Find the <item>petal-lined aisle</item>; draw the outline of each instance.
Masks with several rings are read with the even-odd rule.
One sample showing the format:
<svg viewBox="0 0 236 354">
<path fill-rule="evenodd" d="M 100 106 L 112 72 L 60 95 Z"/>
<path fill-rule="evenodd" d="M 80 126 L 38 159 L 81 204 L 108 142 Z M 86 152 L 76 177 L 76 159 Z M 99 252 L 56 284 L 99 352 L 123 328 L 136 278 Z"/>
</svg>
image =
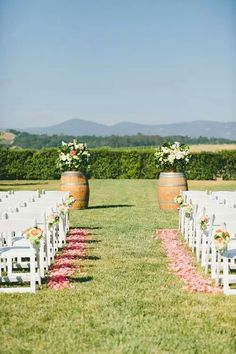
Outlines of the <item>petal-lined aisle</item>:
<svg viewBox="0 0 236 354">
<path fill-rule="evenodd" d="M 58 290 L 66 288 L 72 288 L 73 286 L 69 281 L 69 277 L 75 273 L 80 271 L 80 264 L 82 259 L 85 254 L 85 239 L 88 234 L 88 231 L 84 229 L 73 229 L 69 231 L 67 238 L 67 242 L 62 251 L 63 252 L 56 257 L 54 262 L 49 273 L 48 286 L 50 288 Z"/>
<path fill-rule="evenodd" d="M 221 289 L 217 286 L 213 286 L 211 280 L 205 278 L 200 274 L 198 273 L 196 269 L 193 265 L 193 259 L 191 255 L 187 252 L 184 244 L 178 237 L 178 230 L 172 229 L 161 229 L 156 231 L 157 238 L 161 240 L 165 251 L 168 258 L 169 269 L 177 275 L 185 284 L 184 289 L 185 289 L 191 292 L 203 292 L 216 294 L 221 292 Z"/>
</svg>

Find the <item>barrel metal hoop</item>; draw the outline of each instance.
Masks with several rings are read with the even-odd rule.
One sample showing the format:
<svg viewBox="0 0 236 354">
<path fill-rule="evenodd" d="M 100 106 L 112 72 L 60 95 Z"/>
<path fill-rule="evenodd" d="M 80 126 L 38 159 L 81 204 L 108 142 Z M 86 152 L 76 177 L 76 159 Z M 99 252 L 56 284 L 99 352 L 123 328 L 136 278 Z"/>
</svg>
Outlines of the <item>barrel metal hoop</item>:
<svg viewBox="0 0 236 354">
<path fill-rule="evenodd" d="M 81 186 L 88 186 L 88 184 L 86 183 L 70 182 L 68 183 L 61 183 L 61 186 L 78 186 L 76 185 Z"/>
<path fill-rule="evenodd" d="M 159 200 L 159 203 L 162 204 L 167 204 L 176 205 L 176 203 L 168 201 Z"/>
<path fill-rule="evenodd" d="M 166 172 L 164 173 L 160 173 L 160 176 L 158 177 L 163 178 L 161 177 L 167 178 L 171 178 L 175 177 L 179 178 L 180 177 L 184 177 L 184 174 L 180 172 L 179 173 L 175 172 L 174 173 L 172 172 L 166 173 Z"/>
<path fill-rule="evenodd" d="M 181 186 L 186 187 L 186 184 L 157 184 L 160 186 L 164 186 L 168 187 L 166 186 L 171 187 L 180 187 Z"/>
</svg>

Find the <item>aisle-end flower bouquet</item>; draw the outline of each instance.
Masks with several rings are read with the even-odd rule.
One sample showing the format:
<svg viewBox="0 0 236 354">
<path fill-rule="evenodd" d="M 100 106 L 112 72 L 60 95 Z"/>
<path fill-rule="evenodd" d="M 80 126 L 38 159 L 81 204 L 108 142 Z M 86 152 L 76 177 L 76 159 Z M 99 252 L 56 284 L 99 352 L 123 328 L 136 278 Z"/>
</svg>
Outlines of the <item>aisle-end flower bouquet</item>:
<svg viewBox="0 0 236 354">
<path fill-rule="evenodd" d="M 42 239 L 43 235 L 43 230 L 37 226 L 26 229 L 23 233 L 23 236 L 28 240 L 29 240 L 31 244 L 35 247 L 38 247 L 40 244 L 40 240 Z"/>
<path fill-rule="evenodd" d="M 59 149 L 59 157 L 57 163 L 57 165 L 61 171 L 75 171 L 81 169 L 84 171 L 88 168 L 89 168 L 89 164 L 90 154 L 85 143 L 79 143 L 75 138 L 72 142 L 66 143 L 63 140 L 61 146 Z"/>
<path fill-rule="evenodd" d="M 207 215 L 203 215 L 200 219 L 199 221 L 200 227 L 202 231 L 206 230 L 209 222 L 209 216 Z"/>
<path fill-rule="evenodd" d="M 222 252 L 227 249 L 227 246 L 230 239 L 230 234 L 226 231 L 222 229 L 217 229 L 213 231 L 213 237 L 215 244 L 216 247 L 218 251 Z"/>
<path fill-rule="evenodd" d="M 157 167 L 160 168 L 160 167 L 165 171 L 176 171 L 177 168 L 184 169 L 186 165 L 189 161 L 189 146 L 185 144 L 175 141 L 177 142 L 171 143 L 173 142 L 166 142 L 161 146 L 158 148 L 154 155 Z"/>
<path fill-rule="evenodd" d="M 67 207 L 71 207 L 76 200 L 72 195 L 70 195 L 66 198 L 65 203 L 65 204 Z"/>
<path fill-rule="evenodd" d="M 54 212 L 52 212 L 47 218 L 48 228 L 51 229 L 56 225 L 59 223 L 59 217 L 58 213 Z"/>
<path fill-rule="evenodd" d="M 184 203 L 184 198 L 182 194 L 177 195 L 174 199 L 174 202 L 179 205 L 180 209 L 183 205 Z"/>
<path fill-rule="evenodd" d="M 68 214 L 69 210 L 69 206 L 68 206 L 64 203 L 62 204 L 57 205 L 57 209 L 59 216 L 66 216 L 64 215 Z"/>
<path fill-rule="evenodd" d="M 192 204 L 183 204 L 182 203 L 181 208 L 183 208 L 185 217 L 190 218 L 192 215 L 194 209 Z"/>
</svg>

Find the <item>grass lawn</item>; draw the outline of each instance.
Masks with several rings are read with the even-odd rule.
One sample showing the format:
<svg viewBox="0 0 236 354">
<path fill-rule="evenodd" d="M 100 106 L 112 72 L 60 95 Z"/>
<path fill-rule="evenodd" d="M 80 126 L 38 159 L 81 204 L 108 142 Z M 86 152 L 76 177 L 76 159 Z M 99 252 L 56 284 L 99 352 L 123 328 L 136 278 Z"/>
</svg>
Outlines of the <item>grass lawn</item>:
<svg viewBox="0 0 236 354">
<path fill-rule="evenodd" d="M 86 245 L 87 257 L 83 262 L 83 275 L 74 278 L 75 288 L 57 292 L 46 288 L 37 291 L 36 295 L 26 294 L 13 295 L 9 294 L 0 294 L 1 327 L 0 334 L 0 353 L 138 353 L 236 353 L 236 297 L 227 297 L 222 295 L 190 294 L 182 290 L 182 284 L 176 277 L 168 272 L 167 261 L 158 241 L 152 238 L 157 228 L 177 228 L 177 212 L 165 212 L 158 209 L 155 196 L 156 190 L 156 180 L 90 180 L 91 193 L 89 210 L 71 212 L 71 226 L 88 228 L 91 233 Z M 59 185 L 57 181 L 14 181 L 1 181 L 0 190 L 15 189 L 56 189 Z M 193 181 L 188 184 L 190 189 L 207 189 L 236 190 L 236 181 L 222 182 Z"/>
</svg>

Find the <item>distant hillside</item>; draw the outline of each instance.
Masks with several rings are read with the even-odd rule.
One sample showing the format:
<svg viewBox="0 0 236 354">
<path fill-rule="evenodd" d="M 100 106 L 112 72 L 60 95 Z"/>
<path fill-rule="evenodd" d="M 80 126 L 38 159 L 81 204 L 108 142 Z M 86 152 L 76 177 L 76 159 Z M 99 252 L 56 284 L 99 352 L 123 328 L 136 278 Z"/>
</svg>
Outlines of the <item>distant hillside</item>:
<svg viewBox="0 0 236 354">
<path fill-rule="evenodd" d="M 72 119 L 59 124 L 47 127 L 43 127 L 24 129 L 27 132 L 37 134 L 46 134 L 51 135 L 58 134 L 78 136 L 86 135 L 105 136 L 117 135 L 121 136 L 126 135 L 135 135 L 139 133 L 146 135 L 150 135 L 171 136 L 175 135 L 188 136 L 192 138 L 196 138 L 202 136 L 210 138 L 214 137 L 219 138 L 223 138 L 232 140 L 236 140 L 236 122 L 219 122 L 200 120 L 189 123 L 187 122 L 183 123 L 183 122 L 172 124 L 159 124 L 155 125 L 139 124 L 127 122 L 122 122 L 118 124 L 110 125 L 99 124 L 94 122 L 77 119 Z"/>
</svg>

